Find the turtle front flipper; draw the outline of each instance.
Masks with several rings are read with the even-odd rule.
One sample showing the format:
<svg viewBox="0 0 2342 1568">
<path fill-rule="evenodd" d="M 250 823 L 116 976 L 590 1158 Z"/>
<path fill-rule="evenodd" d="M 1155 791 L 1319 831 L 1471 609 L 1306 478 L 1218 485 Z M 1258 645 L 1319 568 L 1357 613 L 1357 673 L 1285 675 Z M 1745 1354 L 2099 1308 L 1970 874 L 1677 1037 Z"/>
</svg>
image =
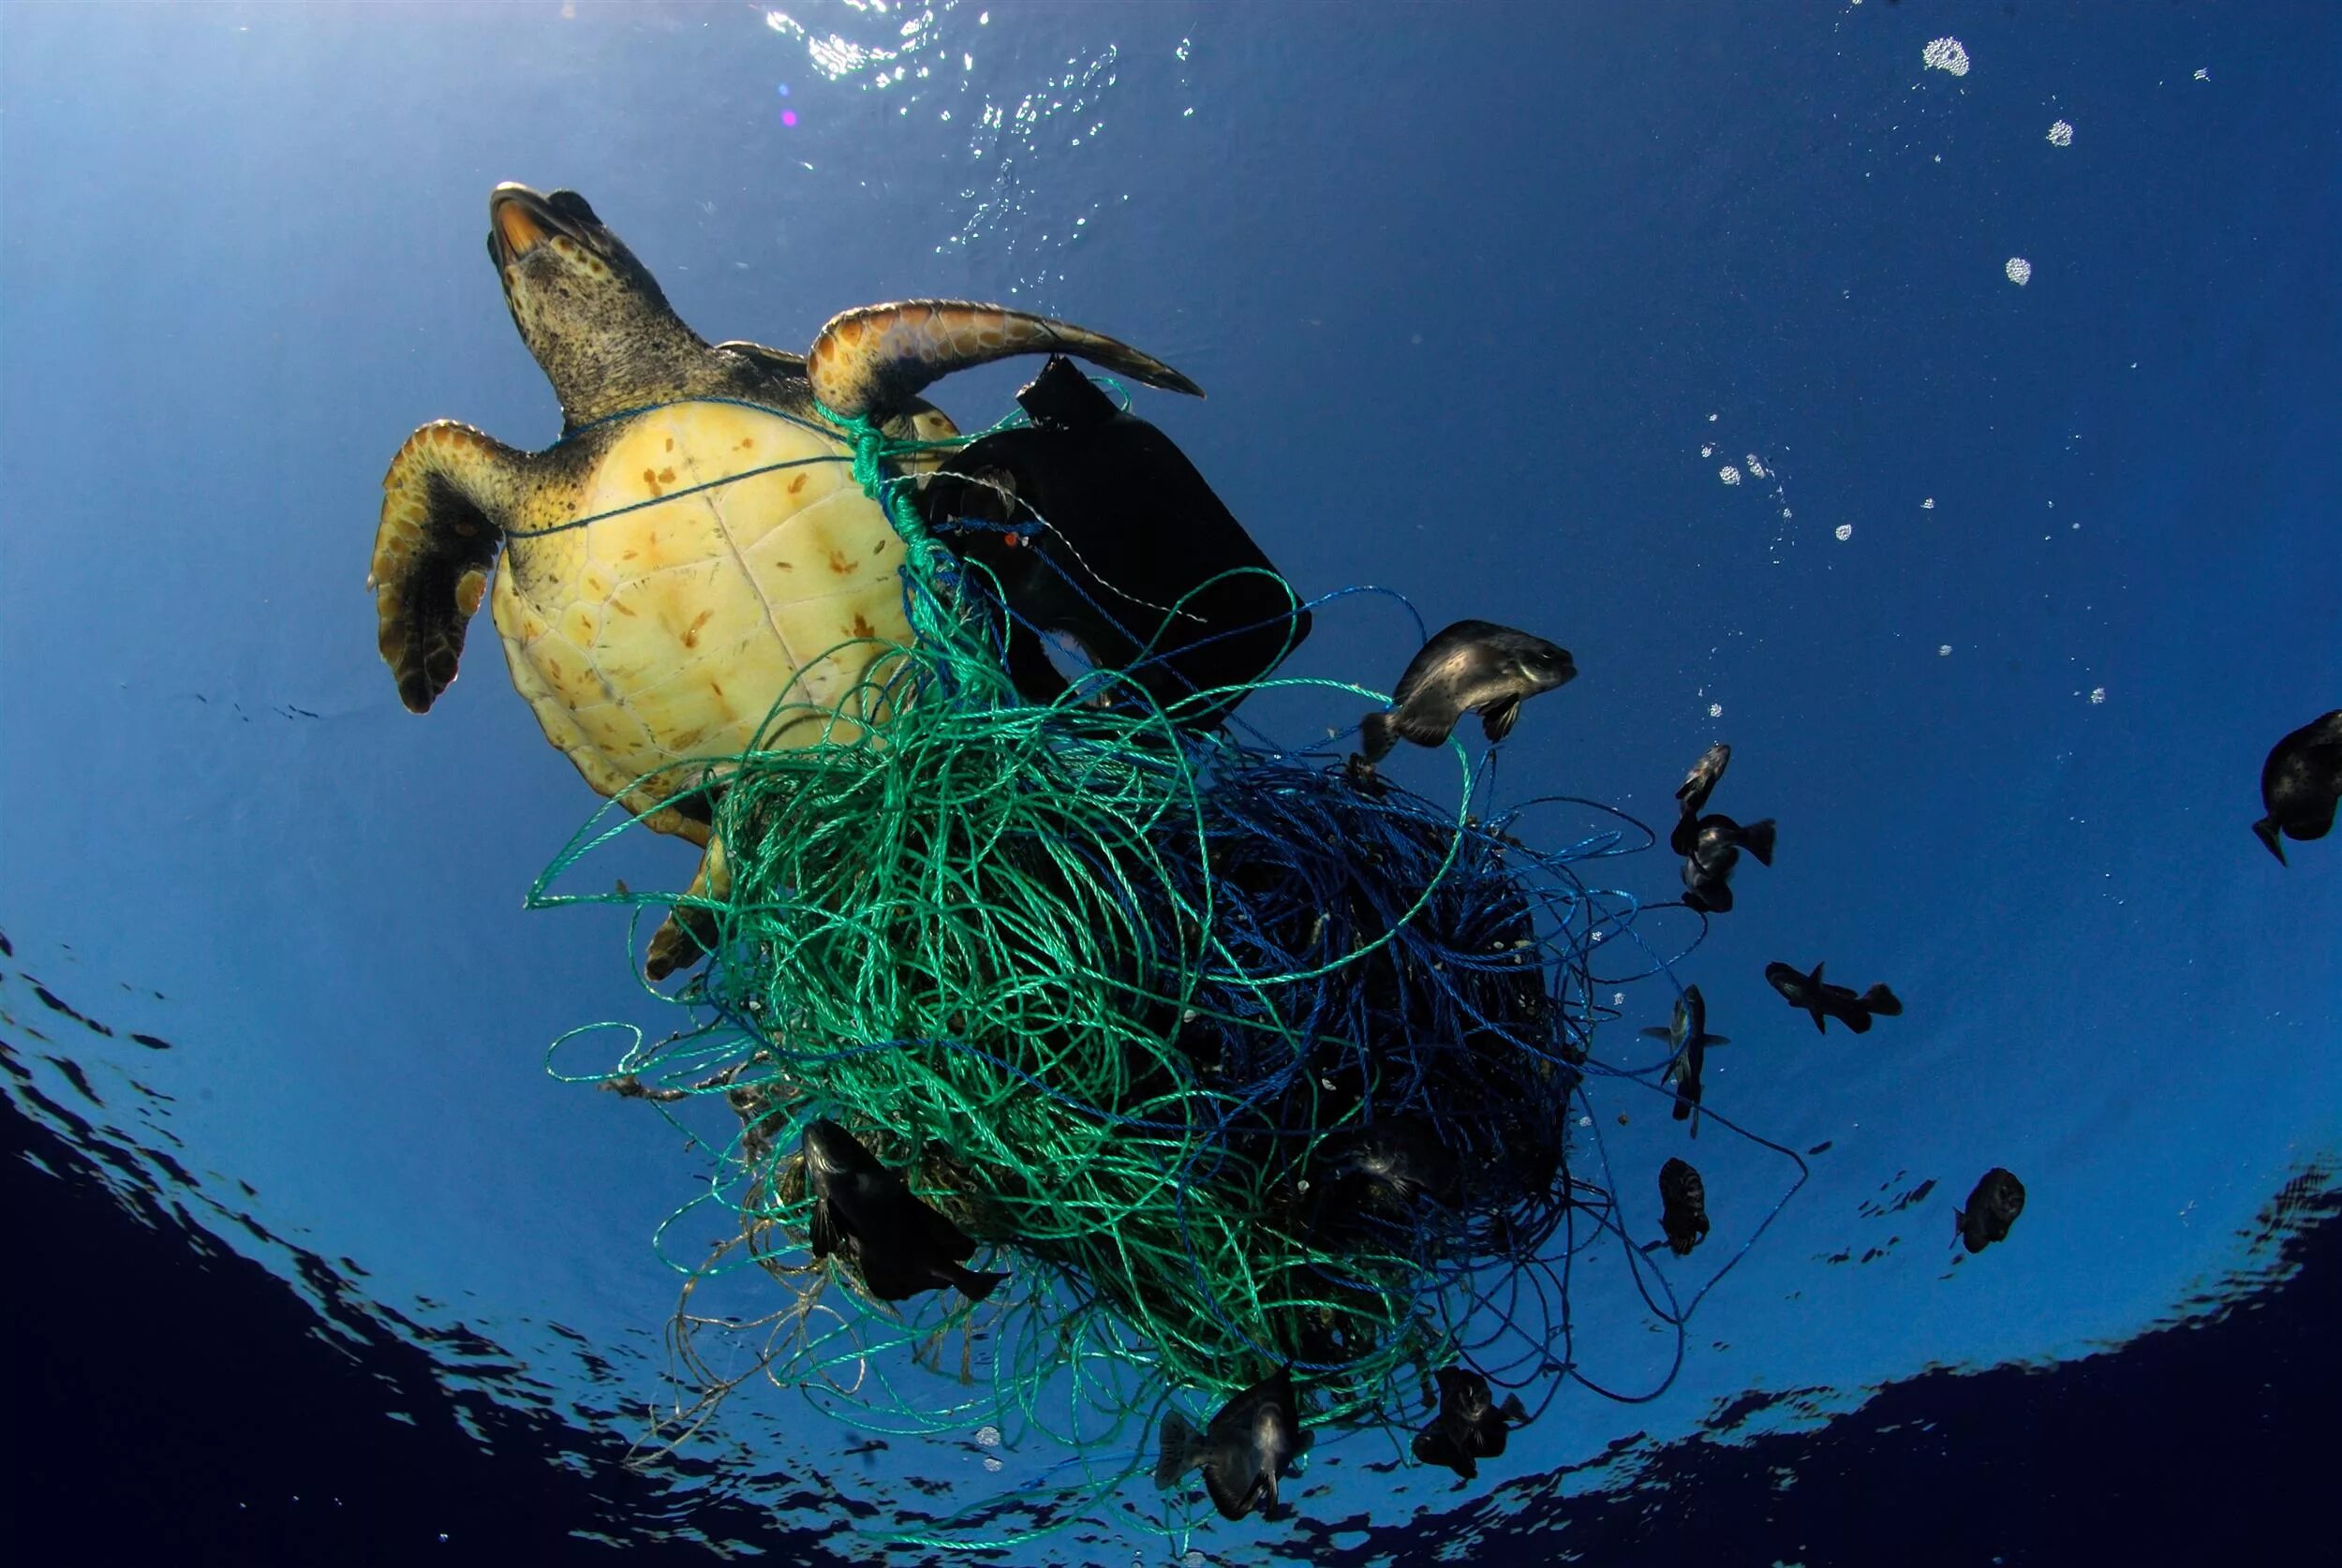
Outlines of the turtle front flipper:
<svg viewBox="0 0 2342 1568">
<path fill-rule="evenodd" d="M 379 653 L 394 673 L 402 701 L 411 712 L 424 713 L 456 675 L 468 621 L 482 600 L 505 534 L 501 523 L 526 460 L 522 453 L 463 423 L 442 420 L 419 429 L 404 445 L 385 476 L 383 500 L 368 580 L 378 603 Z"/>
<path fill-rule="evenodd" d="M 920 300 L 862 307 L 835 316 L 818 334 L 805 363 L 815 394 L 831 412 L 882 421 L 898 410 L 924 387 L 955 371 L 1020 354 L 1062 352 L 1151 386 L 1200 396 L 1202 389 L 1172 367 L 1117 340 L 1070 323 L 975 302 Z"/>
<path fill-rule="evenodd" d="M 695 965 L 716 947 L 719 927 L 714 911 L 694 905 L 678 902 L 654 933 L 646 950 L 644 973 L 655 984 L 674 973 Z M 730 893 L 730 880 L 720 839 L 710 836 L 699 869 L 683 895 L 688 898 L 720 900 Z"/>
</svg>

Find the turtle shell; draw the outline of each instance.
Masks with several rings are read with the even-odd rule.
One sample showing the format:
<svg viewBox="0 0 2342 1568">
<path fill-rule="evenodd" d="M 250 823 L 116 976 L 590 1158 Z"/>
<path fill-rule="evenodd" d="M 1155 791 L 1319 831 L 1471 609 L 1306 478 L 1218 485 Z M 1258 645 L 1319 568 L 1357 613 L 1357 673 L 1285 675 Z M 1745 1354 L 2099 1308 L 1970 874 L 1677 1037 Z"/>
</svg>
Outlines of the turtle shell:
<svg viewBox="0 0 2342 1568">
<path fill-rule="evenodd" d="M 513 679 L 553 745 L 566 753 L 598 792 L 621 799 L 654 829 L 706 843 L 705 823 L 660 802 L 698 780 L 708 760 L 831 740 L 850 744 L 884 718 L 882 662 L 913 641 L 902 605 L 900 539 L 852 477 L 850 448 L 828 429 L 778 411 L 727 403 L 687 402 L 630 415 L 603 433 L 568 482 L 543 486 L 534 516 L 517 521 L 492 606 Z"/>
</svg>

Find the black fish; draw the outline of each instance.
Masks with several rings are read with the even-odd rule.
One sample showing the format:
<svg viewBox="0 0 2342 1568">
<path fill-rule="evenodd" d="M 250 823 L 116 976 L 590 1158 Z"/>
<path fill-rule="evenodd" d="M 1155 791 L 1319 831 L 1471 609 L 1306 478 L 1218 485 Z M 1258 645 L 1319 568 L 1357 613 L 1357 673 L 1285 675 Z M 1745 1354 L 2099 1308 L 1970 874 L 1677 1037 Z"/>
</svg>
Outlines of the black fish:
<svg viewBox="0 0 2342 1568">
<path fill-rule="evenodd" d="M 1692 766 L 1675 793 L 1680 805 L 1680 813 L 1682 818 L 1696 820 L 1704 810 L 1710 795 L 1724 775 L 1729 763 L 1731 747 L 1720 742 L 1709 747 Z M 1680 848 L 1677 852 L 1689 852 Z"/>
<path fill-rule="evenodd" d="M 1031 422 L 989 433 L 950 458 L 924 487 L 919 504 L 953 553 L 988 576 L 1011 614 L 1001 621 L 1003 666 L 1025 701 L 1045 704 L 1063 698 L 1070 684 L 1049 659 L 1047 636 L 1070 638 L 1093 669 L 1122 672 L 1111 691 L 1142 690 L 1182 728 L 1200 732 L 1217 724 L 1309 634 L 1312 618 L 1297 595 L 1190 461 L 1161 430 L 1121 408 L 1066 358 L 1056 355 L 1016 396 Z M 957 521 L 997 525 L 955 528 Z"/>
<path fill-rule="evenodd" d="M 2335 710 L 2287 735 L 2268 753 L 2261 777 L 2261 794 L 2268 815 L 2254 823 L 2252 829 L 2281 865 L 2287 863 L 2279 835 L 2302 841 L 2320 839 L 2331 831 L 2342 794 L 2342 710 Z"/>
<path fill-rule="evenodd" d="M 1705 1048 L 1730 1043 L 1727 1037 L 1707 1033 L 1704 999 L 1696 984 L 1687 987 L 1676 1001 L 1669 1028 L 1650 1027 L 1641 1031 L 1647 1036 L 1667 1040 L 1676 1055 L 1664 1082 L 1672 1082 L 1676 1091 L 1673 1119 L 1691 1121 L 1691 1136 L 1697 1137 L 1698 1126 L 1697 1108 L 1701 1101 Z"/>
<path fill-rule="evenodd" d="M 1500 742 L 1511 732 L 1523 699 L 1561 687 L 1578 673 L 1569 651 L 1532 635 L 1483 621 L 1464 619 L 1432 636 L 1405 669 L 1395 691 L 1390 711 L 1367 715 L 1361 727 L 1365 761 L 1377 763 L 1401 737 L 1424 747 L 1443 745 L 1464 712 L 1479 712 L 1488 741 Z"/>
<path fill-rule="evenodd" d="M 1333 1229 L 1351 1229 L 1360 1221 L 1376 1220 L 1411 1228 L 1419 1222 L 1418 1206 L 1426 1199 L 1451 1207 L 1459 1203 L 1457 1160 L 1435 1128 L 1418 1117 L 1402 1115 L 1382 1118 L 1373 1127 L 1340 1129 L 1323 1138 L 1312 1154 L 1311 1212 Z"/>
<path fill-rule="evenodd" d="M 1681 1159 L 1669 1158 L 1661 1168 L 1658 1179 L 1663 1206 L 1661 1221 L 1666 1243 L 1676 1255 L 1688 1255 L 1710 1232 L 1710 1222 L 1705 1211 L 1704 1183 L 1696 1169 Z M 1661 1243 L 1655 1242 L 1645 1245 L 1646 1251 L 1655 1249 Z"/>
<path fill-rule="evenodd" d="M 1769 819 L 1743 826 L 1726 815 L 1712 813 L 1694 821 L 1688 814 L 1681 820 L 1671 844 L 1686 856 L 1682 871 L 1687 907 L 1708 912 L 1728 912 L 1734 903 L 1728 881 L 1742 849 L 1770 867 L 1775 844 L 1775 824 Z"/>
<path fill-rule="evenodd" d="M 1165 1413 L 1161 1428 L 1161 1453 L 1154 1472 L 1157 1487 L 1166 1489 L 1192 1471 L 1201 1468 L 1211 1501 L 1223 1518 L 1238 1521 L 1259 1506 L 1265 1516 L 1272 1515 L 1278 1503 L 1277 1484 L 1292 1461 L 1309 1449 L 1313 1435 L 1299 1427 L 1289 1372 L 1282 1369 L 1236 1396 L 1213 1416 L 1200 1435 L 1177 1410 Z"/>
<path fill-rule="evenodd" d="M 1508 1393 L 1501 1406 L 1492 1403 L 1489 1383 L 1482 1374 L 1467 1368 L 1444 1367 L 1434 1374 L 1440 1392 L 1439 1411 L 1429 1425 L 1413 1438 L 1413 1452 L 1418 1462 L 1447 1466 L 1465 1481 L 1476 1479 L 1478 1458 L 1501 1457 L 1505 1450 L 1509 1427 L 1527 1421 L 1527 1412 L 1517 1396 Z"/>
<path fill-rule="evenodd" d="M 1955 1211 L 1955 1226 L 1969 1254 L 1979 1253 L 1988 1245 L 2006 1238 L 2024 1206 L 2025 1192 L 2021 1180 L 2005 1168 L 1994 1167 L 1979 1179 L 1962 1209 Z"/>
<path fill-rule="evenodd" d="M 963 1265 L 975 1250 L 975 1242 L 949 1220 L 912 1193 L 898 1176 L 881 1165 L 866 1147 L 836 1122 L 818 1118 L 807 1127 L 802 1144 L 808 1189 L 815 1198 L 810 1223 L 810 1249 L 817 1261 L 837 1251 L 852 1256 L 870 1294 L 884 1301 L 902 1300 L 926 1290 L 956 1287 L 972 1302 L 986 1298 L 1007 1275 L 973 1272 Z"/>
<path fill-rule="evenodd" d="M 1818 961 L 1810 974 L 1802 974 L 1786 964 L 1776 961 L 1766 966 L 1766 980 L 1793 1006 L 1809 1012 L 1818 1031 L 1826 1033 L 1825 1018 L 1835 1017 L 1857 1034 L 1869 1031 L 1875 1015 L 1900 1016 L 1904 1006 L 1884 983 L 1875 984 L 1860 996 L 1847 987 L 1824 983 L 1824 965 Z"/>
</svg>

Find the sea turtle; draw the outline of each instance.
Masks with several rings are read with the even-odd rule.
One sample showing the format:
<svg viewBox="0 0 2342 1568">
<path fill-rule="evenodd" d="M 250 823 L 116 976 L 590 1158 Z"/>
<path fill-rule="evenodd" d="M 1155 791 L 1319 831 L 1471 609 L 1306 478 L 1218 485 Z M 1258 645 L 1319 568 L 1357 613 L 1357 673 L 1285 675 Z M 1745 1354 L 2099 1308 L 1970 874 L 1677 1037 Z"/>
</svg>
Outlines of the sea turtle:
<svg viewBox="0 0 2342 1568">
<path fill-rule="evenodd" d="M 513 680 L 547 734 L 597 791 L 707 851 L 689 891 L 721 894 L 721 846 L 711 841 L 711 796 L 722 778 L 698 760 L 856 734 L 885 718 L 871 667 L 912 638 L 901 609 L 900 540 L 852 476 L 847 440 L 823 412 L 871 419 L 896 436 L 947 437 L 955 427 L 915 393 L 948 371 L 1025 352 L 1074 353 L 1147 384 L 1201 395 L 1186 377 L 1121 343 L 1070 324 L 965 301 L 921 300 L 864 307 L 831 318 L 804 357 L 746 342 L 706 343 L 678 318 L 649 273 L 577 193 L 502 184 L 490 195 L 488 247 L 518 332 L 553 386 L 564 417 L 563 436 L 544 452 L 524 452 L 452 420 L 416 430 L 389 466 L 371 566 L 381 651 L 408 709 L 424 713 L 455 676 L 469 617 L 489 598 Z M 652 938 L 645 970 L 658 980 L 699 956 L 705 923 L 671 917 Z M 785 688 L 793 703 L 772 732 L 759 732 Z"/>
</svg>

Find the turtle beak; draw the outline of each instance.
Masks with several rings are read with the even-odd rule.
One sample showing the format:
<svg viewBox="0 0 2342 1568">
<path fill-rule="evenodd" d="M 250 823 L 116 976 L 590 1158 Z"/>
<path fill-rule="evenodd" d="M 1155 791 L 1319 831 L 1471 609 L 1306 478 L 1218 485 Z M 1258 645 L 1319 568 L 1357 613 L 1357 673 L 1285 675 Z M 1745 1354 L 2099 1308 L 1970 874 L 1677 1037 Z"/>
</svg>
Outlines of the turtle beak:
<svg viewBox="0 0 2342 1568">
<path fill-rule="evenodd" d="M 520 260 L 563 228 L 541 196 L 526 185 L 508 182 L 496 186 L 490 200 L 491 229 L 489 239 L 490 249 L 500 269 Z"/>
</svg>

